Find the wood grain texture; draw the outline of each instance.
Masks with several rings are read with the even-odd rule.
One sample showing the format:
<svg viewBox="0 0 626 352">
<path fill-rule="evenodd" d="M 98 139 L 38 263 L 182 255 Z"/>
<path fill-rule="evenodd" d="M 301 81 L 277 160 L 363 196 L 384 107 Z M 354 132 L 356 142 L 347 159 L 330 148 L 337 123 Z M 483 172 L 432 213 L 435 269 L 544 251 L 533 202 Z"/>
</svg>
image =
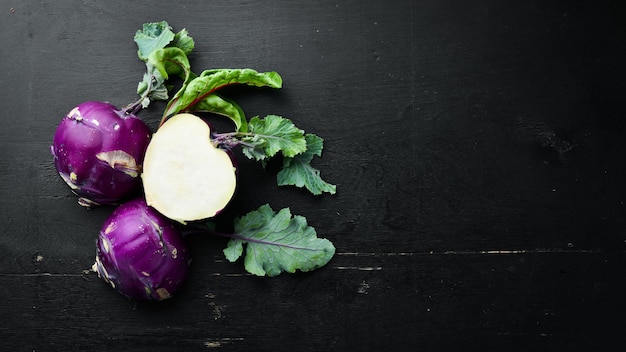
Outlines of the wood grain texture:
<svg viewBox="0 0 626 352">
<path fill-rule="evenodd" d="M 626 7 L 619 2 L 521 1 L 295 1 L 27 1 L 0 1 L 0 215 L 0 351 L 207 351 L 291 351 L 352 350 L 381 351 L 533 350 L 610 351 L 623 342 L 626 282 L 625 182 L 625 112 Z M 338 185 L 337 195 L 315 197 L 297 189 L 276 187 L 275 171 L 241 159 L 240 191 L 222 218 L 229 220 L 267 203 L 305 216 L 321 237 L 332 240 L 338 251 L 326 267 L 310 273 L 259 279 L 244 272 L 242 262 L 228 263 L 220 252 L 226 242 L 219 238 L 190 238 L 194 259 L 190 278 L 176 297 L 161 304 L 127 301 L 92 274 L 83 272 L 92 266 L 97 234 L 111 208 L 86 211 L 78 206 L 52 165 L 49 147 L 57 123 L 74 105 L 87 100 L 104 100 L 122 106 L 135 100 L 135 89 L 144 69 L 131 38 L 144 22 L 166 20 L 176 29 L 186 27 L 197 42 L 191 63 L 194 68 L 241 67 L 279 71 L 285 87 L 277 91 L 236 87 L 226 90 L 250 116 L 276 114 L 291 118 L 299 127 L 325 138 L 324 155 L 314 161 L 325 179 Z M 154 128 L 162 105 L 155 105 L 140 115 Z"/>
</svg>

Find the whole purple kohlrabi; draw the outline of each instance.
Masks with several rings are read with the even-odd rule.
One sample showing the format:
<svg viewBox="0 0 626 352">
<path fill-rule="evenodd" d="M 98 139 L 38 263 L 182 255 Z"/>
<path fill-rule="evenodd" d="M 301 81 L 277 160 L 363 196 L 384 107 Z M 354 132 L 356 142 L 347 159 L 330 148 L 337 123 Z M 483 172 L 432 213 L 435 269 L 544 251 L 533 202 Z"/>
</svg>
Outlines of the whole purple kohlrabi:
<svg viewBox="0 0 626 352">
<path fill-rule="evenodd" d="M 105 204 L 116 204 L 122 200 L 128 198 L 141 189 L 140 173 L 144 155 L 152 134 L 146 123 L 134 115 L 118 109 L 109 103 L 92 101 L 80 104 L 69 112 L 62 120 L 56 130 L 51 148 L 56 169 L 62 178 L 79 198 L 79 204 L 86 206 Z"/>
<path fill-rule="evenodd" d="M 119 292 L 127 297 L 138 300 L 162 300 L 170 297 L 183 283 L 186 278 L 190 262 L 190 256 L 184 239 L 180 231 L 174 223 L 146 204 L 145 200 L 141 197 L 123 203 L 115 209 L 102 226 L 97 242 L 96 259 L 93 269 L 103 279 Z"/>
</svg>

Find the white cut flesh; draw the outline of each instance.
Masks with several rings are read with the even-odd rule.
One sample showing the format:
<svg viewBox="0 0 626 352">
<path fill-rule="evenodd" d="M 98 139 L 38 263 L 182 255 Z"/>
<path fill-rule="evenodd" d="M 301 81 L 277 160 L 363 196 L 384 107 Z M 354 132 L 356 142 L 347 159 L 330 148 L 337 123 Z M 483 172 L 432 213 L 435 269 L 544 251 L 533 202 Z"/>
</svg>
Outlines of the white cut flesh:
<svg viewBox="0 0 626 352">
<path fill-rule="evenodd" d="M 147 204 L 169 218 L 182 223 L 213 217 L 227 205 L 235 192 L 236 184 L 236 175 L 235 168 L 229 155 L 212 144 L 210 137 L 210 128 L 203 120 L 193 114 L 178 114 L 168 119 L 153 136 L 145 154 L 142 177 Z"/>
</svg>

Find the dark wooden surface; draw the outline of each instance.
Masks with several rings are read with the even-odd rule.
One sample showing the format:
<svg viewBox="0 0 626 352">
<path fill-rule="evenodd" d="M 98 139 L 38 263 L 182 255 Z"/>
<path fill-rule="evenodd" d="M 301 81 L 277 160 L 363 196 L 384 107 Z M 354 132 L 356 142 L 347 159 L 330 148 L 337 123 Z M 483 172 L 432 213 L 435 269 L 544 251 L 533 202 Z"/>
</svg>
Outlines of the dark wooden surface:
<svg viewBox="0 0 626 352">
<path fill-rule="evenodd" d="M 626 282 L 626 158 L 625 119 L 626 5 L 620 1 L 242 1 L 0 1 L 0 11 L 0 351 L 324 351 L 496 351 L 614 351 L 623 348 Z M 298 126 L 325 138 L 325 152 L 315 163 L 327 180 L 338 185 L 337 195 L 314 197 L 294 188 L 276 188 L 273 173 L 243 160 L 241 190 L 225 217 L 242 214 L 268 202 L 275 208 L 290 207 L 336 245 L 337 255 L 325 268 L 307 274 L 285 275 L 270 279 L 246 275 L 241 262 L 228 263 L 221 254 L 225 239 L 191 238 L 194 258 L 189 281 L 174 299 L 158 304 L 127 301 L 92 274 L 83 273 L 93 262 L 97 233 L 110 208 L 87 211 L 79 207 L 53 168 L 49 148 L 56 125 L 71 108 L 84 100 L 105 100 L 121 106 L 135 100 L 135 87 L 144 72 L 131 37 L 143 22 L 166 20 L 176 29 L 187 27 L 197 43 L 192 68 L 243 67 L 279 71 L 285 81 L 283 90 L 231 89 L 230 93 L 250 115 L 279 114 L 293 119 Z M 154 127 L 162 106 L 156 106 L 140 115 Z"/>
</svg>

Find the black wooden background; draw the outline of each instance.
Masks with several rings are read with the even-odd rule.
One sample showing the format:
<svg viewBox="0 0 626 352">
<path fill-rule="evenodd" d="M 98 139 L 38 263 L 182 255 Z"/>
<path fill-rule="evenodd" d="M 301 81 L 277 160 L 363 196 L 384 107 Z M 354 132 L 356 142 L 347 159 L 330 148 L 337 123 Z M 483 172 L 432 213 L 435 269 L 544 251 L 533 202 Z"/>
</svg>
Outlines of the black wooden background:
<svg viewBox="0 0 626 352">
<path fill-rule="evenodd" d="M 0 350 L 13 351 L 341 351 L 530 351 L 619 351 L 626 326 L 626 217 L 625 120 L 626 4 L 622 1 L 424 1 L 412 0 L 254 1 L 0 0 Z M 98 229 L 112 208 L 81 209 L 53 168 L 49 147 L 58 122 L 72 107 L 85 100 L 104 100 L 122 106 L 136 100 L 135 88 L 144 71 L 131 38 L 144 22 L 167 20 L 175 29 L 187 28 L 197 42 L 191 61 L 193 70 L 224 67 L 279 71 L 285 83 L 282 90 L 235 88 L 227 92 L 251 115 L 279 114 L 292 119 L 300 128 L 325 138 L 324 155 L 313 162 L 325 179 L 338 185 L 338 194 L 315 197 L 295 188 L 276 187 L 274 170 L 241 160 L 241 188 L 224 218 L 239 216 L 265 203 L 300 214 L 338 249 L 328 266 L 310 273 L 261 278 L 245 274 L 242 262 L 228 263 L 221 252 L 227 240 L 208 237 L 191 238 L 194 259 L 189 280 L 174 299 L 160 303 L 129 302 L 92 274 L 82 272 L 92 266 Z M 156 105 L 140 114 L 153 127 L 164 105 Z"/>
</svg>

